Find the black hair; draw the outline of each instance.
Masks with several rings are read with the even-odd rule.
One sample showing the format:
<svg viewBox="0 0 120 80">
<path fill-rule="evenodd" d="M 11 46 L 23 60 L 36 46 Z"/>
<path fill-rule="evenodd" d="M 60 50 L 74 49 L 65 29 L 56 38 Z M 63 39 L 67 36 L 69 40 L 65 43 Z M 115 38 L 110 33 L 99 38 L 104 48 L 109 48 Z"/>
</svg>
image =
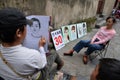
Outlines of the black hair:
<svg viewBox="0 0 120 80">
<path fill-rule="evenodd" d="M 97 80 L 120 80 L 120 61 L 116 59 L 112 58 L 102 58 L 104 59 L 100 59 L 99 66 L 98 75 L 97 76 Z"/>
<path fill-rule="evenodd" d="M 16 38 L 15 37 L 17 29 L 19 29 L 19 31 L 23 32 L 24 31 L 24 27 L 27 23 L 27 21 L 25 15 L 20 11 L 16 8 L 9 7 L 11 8 L 4 8 L 0 10 L 0 41 L 3 42 L 9 43 L 14 42 Z"/>
<path fill-rule="evenodd" d="M 22 33 L 24 30 L 24 25 L 21 25 L 21 27 L 13 27 L 9 29 L 6 29 L 2 31 L 0 31 L 0 41 L 3 42 L 10 43 L 15 41 L 15 37 L 17 29 L 19 29 Z"/>
<path fill-rule="evenodd" d="M 68 30 L 68 27 L 65 27 L 64 30 Z"/>
<path fill-rule="evenodd" d="M 41 27 L 40 21 L 36 18 L 31 18 L 31 19 L 33 22 L 36 21 L 38 22 L 39 26 L 40 29 Z M 33 23 L 32 24 L 33 26 Z"/>
<path fill-rule="evenodd" d="M 116 19 L 114 17 L 110 16 L 106 18 L 106 21 L 111 18 L 114 24 L 116 21 Z"/>
<path fill-rule="evenodd" d="M 72 30 L 75 30 L 75 26 L 72 26 Z"/>
<path fill-rule="evenodd" d="M 85 23 L 83 23 L 83 27 L 85 27 Z"/>
<path fill-rule="evenodd" d="M 0 79 L 1 80 L 6 80 L 1 77 L 0 78 Z"/>
</svg>

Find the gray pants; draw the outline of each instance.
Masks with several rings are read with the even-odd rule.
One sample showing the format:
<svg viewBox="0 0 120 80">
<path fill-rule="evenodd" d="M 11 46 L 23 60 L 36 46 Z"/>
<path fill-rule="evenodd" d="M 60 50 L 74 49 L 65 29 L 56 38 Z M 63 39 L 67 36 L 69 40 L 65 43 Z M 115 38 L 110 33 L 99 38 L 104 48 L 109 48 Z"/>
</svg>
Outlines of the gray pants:
<svg viewBox="0 0 120 80">
<path fill-rule="evenodd" d="M 53 63 L 60 64 L 62 63 L 62 61 L 60 57 L 57 52 L 53 49 L 51 51 L 50 49 L 50 54 L 51 55 L 47 56 L 47 64 L 45 68 L 46 76 L 44 76 L 48 79 L 46 80 L 54 80 L 52 79 L 57 71 L 57 67 L 52 65 L 55 64 Z"/>
</svg>

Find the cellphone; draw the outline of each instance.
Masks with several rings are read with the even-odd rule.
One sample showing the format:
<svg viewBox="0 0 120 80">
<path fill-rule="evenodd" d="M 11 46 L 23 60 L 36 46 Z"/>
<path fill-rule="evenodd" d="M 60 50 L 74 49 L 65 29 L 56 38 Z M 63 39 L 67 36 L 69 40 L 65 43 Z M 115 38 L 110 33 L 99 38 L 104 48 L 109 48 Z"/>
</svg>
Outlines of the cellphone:
<svg viewBox="0 0 120 80">
<path fill-rule="evenodd" d="M 99 40 L 97 37 L 94 41 L 94 42 L 98 42 Z"/>
</svg>

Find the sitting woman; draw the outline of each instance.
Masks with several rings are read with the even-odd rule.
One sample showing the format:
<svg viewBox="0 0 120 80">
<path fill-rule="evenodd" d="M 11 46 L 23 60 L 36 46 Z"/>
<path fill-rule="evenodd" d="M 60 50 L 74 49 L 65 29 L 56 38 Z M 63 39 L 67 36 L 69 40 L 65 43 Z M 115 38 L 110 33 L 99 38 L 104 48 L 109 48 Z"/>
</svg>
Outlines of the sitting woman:
<svg viewBox="0 0 120 80">
<path fill-rule="evenodd" d="M 106 20 L 106 26 L 100 28 L 100 30 L 95 34 L 91 40 L 82 40 L 75 45 L 72 50 L 71 49 L 68 53 L 64 53 L 65 56 L 73 56 L 73 52 L 76 51 L 78 53 L 82 48 L 87 47 L 87 51 L 86 49 L 84 56 L 83 54 L 83 60 L 84 64 L 87 64 L 88 60 L 88 55 L 90 55 L 93 51 L 98 50 L 99 50 L 103 49 L 105 45 L 107 42 L 108 41 L 110 40 L 115 36 L 116 32 L 113 28 L 113 24 L 116 22 L 114 17 L 108 17 Z"/>
</svg>

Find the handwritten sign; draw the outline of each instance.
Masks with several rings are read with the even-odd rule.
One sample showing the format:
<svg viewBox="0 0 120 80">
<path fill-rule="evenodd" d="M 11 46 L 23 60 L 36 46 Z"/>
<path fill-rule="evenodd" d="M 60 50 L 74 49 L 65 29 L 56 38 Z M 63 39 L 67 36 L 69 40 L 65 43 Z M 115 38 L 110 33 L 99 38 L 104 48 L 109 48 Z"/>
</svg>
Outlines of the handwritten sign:
<svg viewBox="0 0 120 80">
<path fill-rule="evenodd" d="M 62 33 L 60 29 L 56 30 L 51 32 L 51 33 L 54 44 L 54 45 L 56 49 L 57 50 L 58 50 L 65 46 L 64 41 L 63 43 Z"/>
</svg>

